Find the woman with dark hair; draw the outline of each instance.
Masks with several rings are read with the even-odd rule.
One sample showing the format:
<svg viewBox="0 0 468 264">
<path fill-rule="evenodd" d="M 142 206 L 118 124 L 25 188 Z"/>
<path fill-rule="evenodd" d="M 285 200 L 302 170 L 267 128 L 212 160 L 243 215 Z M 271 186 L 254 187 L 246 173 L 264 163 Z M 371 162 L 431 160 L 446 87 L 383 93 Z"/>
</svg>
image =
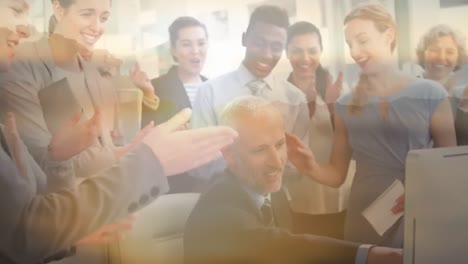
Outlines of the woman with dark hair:
<svg viewBox="0 0 468 264">
<path fill-rule="evenodd" d="M 154 91 L 160 99 L 160 104 L 158 109 L 154 110 L 143 107 L 142 127 L 152 121 L 156 124 L 167 121 L 170 117 L 185 107 L 192 108 L 198 86 L 208 79 L 200 74 L 205 64 L 208 46 L 208 33 L 205 25 L 193 17 L 184 16 L 180 17 L 173 21 L 168 30 L 172 57 L 176 65 L 172 66 L 167 73 L 151 81 Z"/>
<path fill-rule="evenodd" d="M 143 105 L 142 127 L 151 122 L 158 124 L 166 121 L 176 113 L 185 108 L 192 108 L 198 88 L 207 78 L 201 75 L 205 62 L 208 46 L 208 33 L 205 25 L 193 17 L 184 16 L 180 17 L 173 21 L 168 30 L 171 48 L 171 54 L 173 59 L 176 63 L 167 73 L 151 81 L 151 89 L 145 89 L 157 94 L 160 100 L 158 109 L 154 110 Z M 190 176 L 186 173 L 181 175 L 177 175 L 169 180 L 170 189 L 170 193 L 188 192 L 192 191 L 192 187 L 196 185 L 195 178 Z"/>
<path fill-rule="evenodd" d="M 335 105 L 336 109 L 335 122 L 335 134 L 331 158 L 327 164 L 319 165 L 312 152 L 293 136 L 287 136 L 289 158 L 302 173 L 321 183 L 336 187 L 341 185 L 345 180 L 351 157 L 356 159 L 356 172 L 353 182 L 345 224 L 345 240 L 369 243 L 401 248 L 403 241 L 403 222 L 401 218 L 384 233 L 378 233 L 363 215 L 363 211 L 395 182 L 400 180 L 404 185 L 406 156 L 410 150 L 437 147 L 447 147 L 456 145 L 455 133 L 449 100 L 443 87 L 437 82 L 414 78 L 405 74 L 398 69 L 392 55 L 397 43 L 397 28 L 393 18 L 385 8 L 376 4 L 359 5 L 347 15 L 344 21 L 346 40 L 352 57 L 362 70 L 359 82 L 353 92 L 340 98 Z M 398 216 L 404 211 L 404 196 L 400 196 L 391 211 Z"/>
<path fill-rule="evenodd" d="M 294 24 L 289 27 L 287 37 L 287 56 L 293 70 L 289 76 L 288 81 L 292 83 L 306 95 L 308 104 L 310 121 L 309 132 L 309 147 L 315 154 L 318 162 L 323 163 L 329 159 L 333 142 L 333 123 L 334 109 L 333 105 L 342 91 L 343 82 L 341 73 L 333 85 L 331 75 L 321 64 L 321 57 L 323 50 L 322 37 L 319 29 L 311 23 L 303 21 Z M 292 198 L 291 203 L 293 211 L 309 214 L 326 214 L 335 215 L 334 219 L 339 223 L 335 228 L 337 236 L 340 236 L 339 228 L 344 224 L 344 213 L 336 214 L 344 210 L 354 171 L 352 168 L 348 173 L 347 182 L 337 189 L 318 183 L 307 177 L 300 177 L 296 179 L 291 179 L 288 183 L 288 189 Z M 318 228 L 324 228 L 314 222 L 314 224 Z"/>
</svg>

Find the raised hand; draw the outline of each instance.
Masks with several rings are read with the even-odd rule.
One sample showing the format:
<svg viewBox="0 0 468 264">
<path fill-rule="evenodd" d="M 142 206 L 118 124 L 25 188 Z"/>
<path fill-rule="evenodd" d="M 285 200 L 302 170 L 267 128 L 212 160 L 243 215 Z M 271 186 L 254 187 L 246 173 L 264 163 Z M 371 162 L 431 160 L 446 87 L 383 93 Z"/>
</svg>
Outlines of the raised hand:
<svg viewBox="0 0 468 264">
<path fill-rule="evenodd" d="M 154 88 L 151 82 L 146 73 L 141 69 L 139 64 L 137 62 L 131 71 L 130 71 L 129 75 L 130 79 L 134 85 L 142 91 L 146 98 L 147 97 L 154 97 Z"/>
<path fill-rule="evenodd" d="M 286 141 L 288 152 L 288 158 L 291 163 L 303 174 L 307 174 L 308 171 L 312 170 L 316 164 L 315 157 L 312 151 L 306 146 L 304 144 L 297 136 L 287 133 L 286 134 Z"/>
<path fill-rule="evenodd" d="M 377 247 L 372 247 L 369 251 L 367 260 L 367 264 L 402 264 L 403 262 L 403 250 L 394 248 L 381 247 L 375 246 Z"/>
<path fill-rule="evenodd" d="M 404 204 L 405 199 L 403 194 L 395 201 L 396 203 L 394 207 L 392 209 L 393 214 L 398 214 L 402 212 L 404 212 L 405 207 Z"/>
<path fill-rule="evenodd" d="M 122 233 L 123 231 L 127 231 L 132 229 L 136 218 L 132 215 L 130 215 L 123 219 L 119 220 L 114 223 L 105 226 L 101 228 L 95 232 L 83 238 L 74 244 L 77 246 L 90 245 L 103 244 L 107 244 L 113 242 L 122 240 L 124 237 Z"/>
<path fill-rule="evenodd" d="M 97 66 L 100 71 L 110 74 L 111 76 L 115 76 L 119 75 L 120 71 L 120 67 L 122 63 L 122 61 L 114 56 L 109 51 L 105 50 L 94 50 L 92 54 L 91 61 Z"/>
<path fill-rule="evenodd" d="M 76 113 L 64 124 L 55 133 L 52 138 L 48 148 L 49 156 L 52 160 L 59 161 L 67 160 L 78 154 L 84 150 L 95 144 L 97 139 L 100 134 L 101 120 L 101 113 L 99 109 L 96 109 L 94 116 L 89 120 L 83 123 L 80 123 L 80 119 L 83 113 Z"/>
<path fill-rule="evenodd" d="M 120 158 L 126 155 L 130 152 L 137 146 L 141 143 L 144 138 L 151 132 L 154 127 L 154 123 L 152 120 L 148 125 L 143 128 L 135 137 L 130 144 L 124 147 L 118 148 L 116 150 L 116 154 L 117 158 Z"/>
<path fill-rule="evenodd" d="M 184 172 L 204 164 L 216 158 L 221 156 L 221 149 L 231 144 L 238 135 L 234 130 L 228 127 L 212 127 L 189 130 L 180 129 L 190 120 L 191 113 L 191 109 L 184 109 L 168 121 L 155 127 L 142 141 L 151 148 L 160 161 L 166 176 L 170 176 Z"/>
<path fill-rule="evenodd" d="M 331 77 L 327 78 L 327 86 L 325 99 L 327 104 L 334 104 L 341 94 L 341 93 L 343 86 L 343 74 L 344 73 L 340 72 L 335 82 L 332 81 Z"/>
</svg>

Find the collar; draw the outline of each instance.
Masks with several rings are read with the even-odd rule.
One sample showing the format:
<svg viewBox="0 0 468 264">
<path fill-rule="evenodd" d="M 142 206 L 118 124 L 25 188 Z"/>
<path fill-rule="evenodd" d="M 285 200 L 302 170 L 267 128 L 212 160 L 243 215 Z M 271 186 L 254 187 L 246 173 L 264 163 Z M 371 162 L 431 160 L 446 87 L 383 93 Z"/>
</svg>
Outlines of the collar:
<svg viewBox="0 0 468 264">
<path fill-rule="evenodd" d="M 179 80 L 182 85 L 182 81 L 180 81 L 177 71 L 179 66 L 176 64 L 172 66 L 170 66 L 172 67 L 168 70 L 167 75 Z M 204 76 L 200 74 L 200 77 L 203 83 L 204 82 L 208 80 L 205 76 Z"/>
<path fill-rule="evenodd" d="M 61 69 L 57 67 L 53 59 L 52 54 L 51 48 L 49 42 L 49 38 L 50 37 L 46 36 L 34 43 L 37 52 L 39 57 L 48 71 L 51 78 L 56 74 L 54 74 L 58 69 L 65 73 L 69 74 L 68 72 Z M 99 73 L 96 67 L 90 62 L 85 61 L 79 54 L 78 59 L 82 67 L 82 73 L 85 77 L 86 84 L 95 87 L 100 87 L 99 77 Z M 101 89 L 90 89 L 90 96 L 96 100 L 96 105 L 102 104 L 103 97 L 101 94 Z M 59 80 L 53 79 L 49 81 L 51 81 L 52 83 Z"/>
<path fill-rule="evenodd" d="M 270 193 L 265 196 L 257 192 L 250 187 L 243 183 L 240 183 L 244 191 L 246 191 L 249 196 L 254 203 L 258 210 L 259 209 L 260 210 L 263 205 L 265 201 L 265 199 L 268 199 L 271 203 L 271 195 Z"/>
<path fill-rule="evenodd" d="M 257 79 L 261 79 L 256 77 L 246 68 L 246 67 L 243 62 L 242 62 L 237 71 L 239 80 L 240 80 L 241 86 L 245 86 L 250 82 Z M 274 81 L 272 75 L 272 73 L 265 78 L 263 78 L 263 79 L 268 86 L 269 89 L 272 89 Z"/>
</svg>

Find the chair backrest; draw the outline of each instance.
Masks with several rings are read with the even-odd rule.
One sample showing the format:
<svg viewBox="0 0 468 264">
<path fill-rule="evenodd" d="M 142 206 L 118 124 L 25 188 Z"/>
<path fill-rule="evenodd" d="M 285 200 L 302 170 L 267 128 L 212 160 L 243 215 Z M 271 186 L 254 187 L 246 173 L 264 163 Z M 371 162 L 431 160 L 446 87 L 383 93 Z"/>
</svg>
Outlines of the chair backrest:
<svg viewBox="0 0 468 264">
<path fill-rule="evenodd" d="M 119 254 L 119 261 L 115 263 L 131 264 L 136 263 L 143 264 L 150 263 L 183 264 L 183 238 L 186 222 L 199 197 L 199 193 L 178 193 L 165 195 L 160 197 L 150 205 L 137 213 L 137 219 L 132 230 L 126 236 L 124 240 L 120 242 Z"/>
</svg>

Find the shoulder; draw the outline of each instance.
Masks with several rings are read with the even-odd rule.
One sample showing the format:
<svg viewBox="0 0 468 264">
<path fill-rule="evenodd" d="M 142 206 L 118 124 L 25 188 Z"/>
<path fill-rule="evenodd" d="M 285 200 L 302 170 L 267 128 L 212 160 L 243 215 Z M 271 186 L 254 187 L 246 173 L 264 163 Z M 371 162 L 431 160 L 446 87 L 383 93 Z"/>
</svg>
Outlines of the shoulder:
<svg viewBox="0 0 468 264">
<path fill-rule="evenodd" d="M 151 82 L 155 90 L 158 91 L 169 89 L 172 86 L 171 83 L 174 83 L 173 77 L 169 76 L 167 72 L 166 74 L 162 75 L 151 80 Z"/>
<path fill-rule="evenodd" d="M 283 90 L 284 90 L 286 96 L 289 103 L 294 105 L 306 103 L 306 99 L 305 95 L 301 90 L 291 83 L 285 79 L 274 77 L 274 81 L 276 86 L 279 86 L 272 89 L 275 89 L 279 88 Z"/>
<path fill-rule="evenodd" d="M 14 74 L 32 70 L 32 68 L 37 68 L 40 63 L 39 54 L 36 47 L 36 44 L 32 42 L 26 42 L 19 45 L 15 51 L 15 58 L 12 62 L 11 67 L 11 73 Z"/>
<path fill-rule="evenodd" d="M 42 39 L 35 42 L 26 42 L 19 45 L 15 51 L 15 59 L 12 61 L 11 68 L 8 74 L 12 80 L 21 80 L 25 81 L 28 80 L 32 82 L 37 82 L 41 79 L 47 79 L 50 75 L 49 70 L 44 61 L 44 58 L 49 55 L 45 54 L 42 54 L 41 51 L 48 47 L 47 39 Z"/>
<path fill-rule="evenodd" d="M 220 89 L 227 83 L 236 82 L 238 81 L 237 76 L 237 71 L 233 71 L 220 75 L 205 82 L 202 86 L 209 86 L 214 88 L 215 89 Z"/>
<path fill-rule="evenodd" d="M 226 85 L 231 85 L 236 82 L 238 82 L 236 72 L 234 71 L 235 72 L 230 72 L 219 76 L 209 80 L 201 84 L 198 89 L 198 94 L 212 94 L 210 95 L 221 93 L 226 87 Z"/>
<path fill-rule="evenodd" d="M 31 56 L 34 57 L 38 57 L 39 55 L 38 51 L 37 46 L 39 42 L 23 42 L 25 43 L 21 43 L 15 50 L 15 58 L 22 59 L 30 58 L 31 60 Z"/>
<path fill-rule="evenodd" d="M 403 93 L 407 97 L 419 99 L 436 100 L 440 100 L 445 99 L 448 95 L 447 91 L 444 88 L 440 83 L 431 80 L 423 79 L 416 79 L 410 83 L 406 88 Z"/>
</svg>

